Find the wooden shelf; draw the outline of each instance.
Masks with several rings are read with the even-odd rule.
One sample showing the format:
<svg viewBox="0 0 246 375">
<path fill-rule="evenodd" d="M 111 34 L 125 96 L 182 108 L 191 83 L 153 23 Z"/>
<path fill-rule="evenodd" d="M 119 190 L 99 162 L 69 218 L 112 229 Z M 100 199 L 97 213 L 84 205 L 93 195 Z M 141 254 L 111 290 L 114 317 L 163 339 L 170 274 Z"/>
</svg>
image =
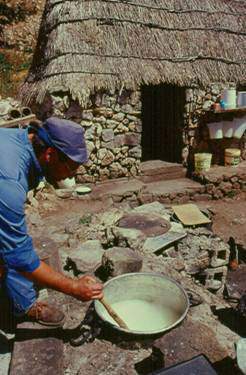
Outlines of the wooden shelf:
<svg viewBox="0 0 246 375">
<path fill-rule="evenodd" d="M 229 113 L 243 113 L 245 112 L 246 114 L 246 107 L 239 107 L 241 108 L 226 109 L 214 110 L 215 115 L 216 114 Z"/>
</svg>

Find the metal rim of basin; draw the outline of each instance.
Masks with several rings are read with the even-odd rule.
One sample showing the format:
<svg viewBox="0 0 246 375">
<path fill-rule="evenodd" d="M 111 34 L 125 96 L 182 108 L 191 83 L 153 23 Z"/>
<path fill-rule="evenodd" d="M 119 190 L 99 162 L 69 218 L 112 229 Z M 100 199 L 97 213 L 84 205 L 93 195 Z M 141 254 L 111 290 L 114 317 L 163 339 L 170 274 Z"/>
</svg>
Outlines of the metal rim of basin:
<svg viewBox="0 0 246 375">
<path fill-rule="evenodd" d="M 145 272 L 137 272 L 133 273 L 128 273 L 120 275 L 109 280 L 104 284 L 104 289 L 111 283 L 122 278 L 136 276 L 138 275 L 156 277 L 165 279 L 173 283 L 182 293 L 185 299 L 186 307 L 182 315 L 174 323 L 167 327 L 153 331 L 138 331 L 126 329 L 120 327 L 106 320 L 99 310 L 100 302 L 96 300 L 94 302 L 95 310 L 96 312 L 103 322 L 105 322 L 117 330 L 128 334 L 139 335 L 155 335 L 163 333 L 169 331 L 183 321 L 187 314 L 190 306 L 189 299 L 188 295 L 186 291 L 177 281 L 170 277 L 159 273 Z"/>
</svg>

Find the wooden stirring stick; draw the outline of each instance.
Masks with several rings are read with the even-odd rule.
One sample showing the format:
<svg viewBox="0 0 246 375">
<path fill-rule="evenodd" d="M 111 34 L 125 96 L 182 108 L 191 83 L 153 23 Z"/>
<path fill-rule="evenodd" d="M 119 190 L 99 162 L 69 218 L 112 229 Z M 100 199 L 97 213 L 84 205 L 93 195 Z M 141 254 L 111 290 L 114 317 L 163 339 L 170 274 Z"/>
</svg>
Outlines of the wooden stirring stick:
<svg viewBox="0 0 246 375">
<path fill-rule="evenodd" d="M 118 323 L 120 327 L 128 330 L 129 329 L 125 322 L 123 321 L 111 306 L 106 302 L 104 298 L 103 298 L 99 300 L 103 305 L 111 317 Z"/>
</svg>

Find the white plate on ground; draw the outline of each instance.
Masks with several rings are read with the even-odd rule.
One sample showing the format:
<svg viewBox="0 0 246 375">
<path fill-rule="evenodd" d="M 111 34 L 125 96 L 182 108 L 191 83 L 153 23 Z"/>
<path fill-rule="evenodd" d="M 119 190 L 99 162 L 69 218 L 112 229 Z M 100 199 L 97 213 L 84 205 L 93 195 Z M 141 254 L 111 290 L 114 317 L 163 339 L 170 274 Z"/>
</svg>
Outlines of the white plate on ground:
<svg viewBox="0 0 246 375">
<path fill-rule="evenodd" d="M 75 192 L 80 195 L 86 194 L 91 192 L 91 188 L 87 186 L 78 186 L 77 188 L 76 186 Z"/>
</svg>

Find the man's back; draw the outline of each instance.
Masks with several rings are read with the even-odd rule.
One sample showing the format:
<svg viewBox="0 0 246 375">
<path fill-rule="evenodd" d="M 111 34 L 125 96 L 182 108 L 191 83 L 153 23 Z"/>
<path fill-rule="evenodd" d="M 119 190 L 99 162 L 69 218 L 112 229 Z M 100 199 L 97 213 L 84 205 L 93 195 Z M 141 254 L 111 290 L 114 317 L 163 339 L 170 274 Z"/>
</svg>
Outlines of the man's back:
<svg viewBox="0 0 246 375">
<path fill-rule="evenodd" d="M 30 151 L 31 145 L 28 139 L 27 135 L 27 131 L 20 129 L 0 129 L 0 178 L 9 179 L 13 180 L 20 183 L 24 190 L 27 192 L 28 188 L 28 184 L 27 180 L 28 172 L 32 160 Z"/>
<path fill-rule="evenodd" d="M 26 241 L 27 237 L 24 210 L 24 206 L 28 189 L 28 177 L 31 166 L 34 165 L 34 161 L 35 157 L 32 146 L 28 138 L 28 134 L 26 130 L 18 129 L 0 129 L 0 250 L 11 249 L 21 245 Z"/>
</svg>

